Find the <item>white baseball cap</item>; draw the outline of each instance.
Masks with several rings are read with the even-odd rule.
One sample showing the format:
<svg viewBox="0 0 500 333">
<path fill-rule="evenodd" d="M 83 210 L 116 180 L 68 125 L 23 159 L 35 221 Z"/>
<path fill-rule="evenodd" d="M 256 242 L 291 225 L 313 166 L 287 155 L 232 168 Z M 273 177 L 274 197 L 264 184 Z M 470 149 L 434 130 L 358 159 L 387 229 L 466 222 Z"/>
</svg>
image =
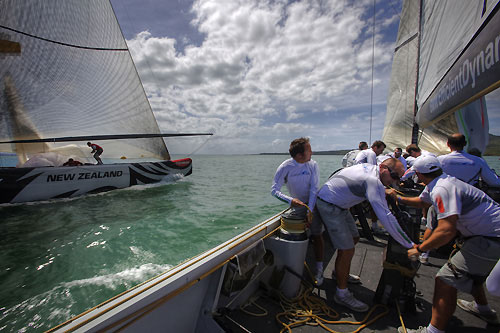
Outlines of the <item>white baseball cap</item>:
<svg viewBox="0 0 500 333">
<path fill-rule="evenodd" d="M 441 169 L 441 165 L 439 161 L 436 157 L 432 156 L 421 156 L 417 158 L 416 158 L 411 168 L 413 170 L 417 172 L 424 173 L 422 174 L 430 173 L 439 169 Z"/>
</svg>

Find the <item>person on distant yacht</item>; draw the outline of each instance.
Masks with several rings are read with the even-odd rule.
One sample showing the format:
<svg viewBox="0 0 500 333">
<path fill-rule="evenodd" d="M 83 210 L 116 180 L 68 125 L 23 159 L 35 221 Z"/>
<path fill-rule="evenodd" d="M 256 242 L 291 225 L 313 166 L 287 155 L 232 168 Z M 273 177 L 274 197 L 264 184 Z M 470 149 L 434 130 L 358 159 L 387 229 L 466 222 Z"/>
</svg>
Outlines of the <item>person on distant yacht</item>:
<svg viewBox="0 0 500 333">
<path fill-rule="evenodd" d="M 72 159 L 74 158 L 69 158 L 68 161 L 63 164 L 63 166 L 80 166 L 84 164 L 77 160 Z"/>
<path fill-rule="evenodd" d="M 92 144 L 91 142 L 87 142 L 87 144 L 92 150 L 91 154 L 95 154 L 93 156 L 96 160 L 98 165 L 102 165 L 103 163 L 100 157 L 100 156 L 103 152 L 103 148 L 96 144 Z"/>
<path fill-rule="evenodd" d="M 306 223 L 310 228 L 311 235 L 313 242 L 316 261 L 316 284 L 321 285 L 323 281 L 323 260 L 324 244 L 322 235 L 324 230 L 323 223 L 319 218 L 319 214 L 315 210 L 317 192 L 319 185 L 319 169 L 317 163 L 311 159 L 312 151 L 310 143 L 308 138 L 300 138 L 292 141 L 289 148 L 290 158 L 286 160 L 277 168 L 271 189 L 271 194 L 280 200 L 290 204 L 291 208 L 283 217 L 297 217 L 306 219 Z M 285 194 L 280 190 L 285 183 L 290 195 Z M 307 211 L 308 206 L 311 211 Z"/>
</svg>

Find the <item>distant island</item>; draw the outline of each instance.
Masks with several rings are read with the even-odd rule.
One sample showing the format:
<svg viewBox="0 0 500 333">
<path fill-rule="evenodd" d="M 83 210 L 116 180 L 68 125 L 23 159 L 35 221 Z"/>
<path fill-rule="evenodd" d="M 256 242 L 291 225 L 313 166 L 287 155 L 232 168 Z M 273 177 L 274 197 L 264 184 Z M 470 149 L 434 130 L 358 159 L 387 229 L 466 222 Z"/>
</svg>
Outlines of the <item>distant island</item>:
<svg viewBox="0 0 500 333">
<path fill-rule="evenodd" d="M 326 151 L 313 151 L 313 155 L 344 155 L 348 152 L 354 149 L 355 148 L 351 149 L 336 150 Z M 258 155 L 289 155 L 289 153 L 287 152 L 285 153 L 261 153 Z"/>
</svg>

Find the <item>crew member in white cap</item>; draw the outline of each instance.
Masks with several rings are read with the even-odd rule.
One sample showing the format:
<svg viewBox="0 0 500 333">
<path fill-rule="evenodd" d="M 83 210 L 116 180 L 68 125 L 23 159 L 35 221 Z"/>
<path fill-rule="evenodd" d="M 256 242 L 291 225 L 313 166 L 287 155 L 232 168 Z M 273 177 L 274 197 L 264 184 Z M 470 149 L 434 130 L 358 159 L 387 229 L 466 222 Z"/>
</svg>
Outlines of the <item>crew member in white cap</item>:
<svg viewBox="0 0 500 333">
<path fill-rule="evenodd" d="M 479 183 L 479 175 L 485 183 L 490 186 L 500 186 L 500 178 L 493 172 L 482 158 L 469 154 L 463 151 L 464 148 L 467 143 L 464 135 L 460 133 L 456 133 L 448 136 L 447 144 L 451 151 L 449 154 L 439 156 L 438 159 L 442 166 L 442 170 L 447 174 L 455 177 L 465 182 L 475 186 Z"/>
<path fill-rule="evenodd" d="M 351 263 L 355 250 L 355 245 L 359 239 L 359 234 L 353 218 L 348 209 L 364 200 L 368 200 L 383 226 L 396 241 L 406 248 L 416 246 L 400 227 L 396 219 L 390 211 L 387 205 L 384 185 L 388 185 L 399 182 L 400 176 L 404 173 L 403 166 L 398 160 L 391 158 L 378 165 L 371 165 L 367 163 L 355 165 L 344 169 L 332 176 L 319 190 L 316 206 L 324 223 L 334 247 L 338 250 L 335 265 L 335 277 L 337 281 L 337 289 L 334 297 L 334 301 L 355 311 L 364 312 L 368 310 L 368 305 L 355 298 L 347 287 L 348 279 Z"/>
<path fill-rule="evenodd" d="M 463 309 L 477 316 L 490 323 L 498 323 L 496 312 L 489 307 L 484 291 L 483 284 L 500 257 L 500 206 L 483 192 L 475 187 L 448 175 L 442 172 L 441 165 L 436 157 L 427 156 L 416 159 L 412 167 L 419 178 L 426 186 L 420 197 L 414 198 L 397 196 L 396 191 L 391 191 L 391 195 L 397 198 L 399 203 L 419 207 L 423 207 L 431 203 L 437 213 L 438 225 L 430 237 L 417 247 L 408 250 L 408 256 L 412 258 L 422 252 L 437 248 L 448 243 L 460 232 L 463 242 L 461 248 L 440 270 L 436 275 L 433 301 L 432 316 L 429 326 L 414 330 L 408 330 L 408 332 L 445 332 L 446 326 L 454 312 L 457 304 Z M 474 301 L 457 300 L 457 290 L 472 294 Z M 398 331 L 403 333 L 401 326 Z"/>
</svg>

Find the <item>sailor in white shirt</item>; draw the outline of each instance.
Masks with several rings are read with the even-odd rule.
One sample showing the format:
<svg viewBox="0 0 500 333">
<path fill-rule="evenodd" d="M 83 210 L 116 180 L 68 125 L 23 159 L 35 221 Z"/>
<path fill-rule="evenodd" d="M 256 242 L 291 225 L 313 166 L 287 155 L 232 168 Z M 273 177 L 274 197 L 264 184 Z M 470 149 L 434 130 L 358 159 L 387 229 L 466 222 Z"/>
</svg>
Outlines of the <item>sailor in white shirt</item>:
<svg viewBox="0 0 500 333">
<path fill-rule="evenodd" d="M 449 154 L 439 156 L 438 159 L 441 163 L 442 169 L 448 175 L 453 176 L 463 181 L 472 185 L 477 185 L 480 176 L 486 184 L 490 186 L 500 186 L 500 179 L 489 167 L 485 161 L 481 158 L 462 151 L 466 144 L 466 140 L 464 135 L 460 133 L 456 133 L 448 137 L 448 141 L 447 144 L 451 151 Z"/>
<path fill-rule="evenodd" d="M 406 159 L 402 156 L 402 148 L 398 147 L 397 147 L 391 155 L 390 153 L 390 156 L 397 159 L 403 164 L 405 172 L 407 169 L 407 163 Z"/>
<path fill-rule="evenodd" d="M 387 154 L 384 155 L 382 154 L 377 156 L 377 165 L 381 164 L 384 161 L 390 158 L 394 158 L 391 155 Z"/>
<path fill-rule="evenodd" d="M 271 190 L 271 194 L 277 198 L 293 206 L 305 206 L 307 203 L 312 210 L 316 201 L 316 195 L 319 184 L 319 171 L 317 163 L 311 159 L 312 153 L 310 142 L 306 139 L 300 142 L 293 141 L 290 148 L 290 153 L 292 157 L 286 160 L 277 168 Z M 281 188 L 285 183 L 290 195 L 281 192 Z M 301 146 L 302 150 L 298 148 L 294 146 Z"/>
<path fill-rule="evenodd" d="M 416 158 L 415 158 L 411 156 L 407 156 L 405 159 L 407 164 L 407 169 L 412 166 L 414 161 L 415 161 Z"/>
<path fill-rule="evenodd" d="M 310 229 L 313 240 L 316 259 L 316 281 L 319 286 L 323 280 L 323 239 L 322 234 L 324 230 L 323 224 L 317 212 L 312 216 L 311 212 L 307 212 L 307 205 L 311 210 L 315 210 L 317 190 L 319 186 L 319 171 L 317 163 L 311 159 L 312 151 L 308 138 L 300 138 L 292 141 L 290 145 L 289 152 L 292 158 L 284 161 L 277 169 L 271 189 L 271 194 L 280 200 L 286 202 L 292 206 L 290 213 L 302 217 L 307 217 L 307 223 Z M 290 195 L 281 192 L 281 188 L 285 183 Z"/>
<path fill-rule="evenodd" d="M 403 231 L 397 221 L 388 208 L 385 195 L 385 185 L 399 182 L 399 178 L 403 173 L 403 165 L 397 160 L 392 158 L 383 162 L 378 166 L 365 163 L 343 169 L 331 177 L 321 188 L 318 193 L 317 207 L 334 246 L 338 251 L 335 266 L 335 274 L 337 282 L 337 290 L 334 297 L 335 301 L 356 311 L 363 312 L 368 310 L 368 305 L 354 298 L 347 288 L 347 281 L 351 263 L 359 236 L 353 217 L 349 212 L 349 208 L 365 200 L 369 201 L 381 223 L 394 239 L 408 249 L 415 245 Z"/>
<path fill-rule="evenodd" d="M 361 151 L 368 149 L 368 145 L 367 142 L 361 141 L 358 146 L 358 149 L 350 151 L 343 156 L 342 161 L 342 167 L 349 167 L 356 164 L 355 161 L 356 157 L 359 153 Z"/>
<path fill-rule="evenodd" d="M 410 156 L 406 158 L 408 165 L 408 166 L 412 166 L 418 158 L 425 156 L 431 156 L 436 157 L 436 155 L 425 150 L 421 149 L 415 144 L 411 144 L 406 147 L 406 150 Z M 407 180 L 409 178 L 414 176 L 415 175 L 415 171 L 414 171 L 410 168 L 409 167 L 401 179 L 403 181 Z"/>
<path fill-rule="evenodd" d="M 381 154 L 386 147 L 385 143 L 381 141 L 377 140 L 378 141 L 374 141 L 370 149 L 363 150 L 358 153 L 355 159 L 355 164 L 367 163 L 375 165 L 377 165 L 377 156 Z"/>
<path fill-rule="evenodd" d="M 478 316 L 489 323 L 498 323 L 496 312 L 489 307 L 484 291 L 483 284 L 500 257 L 500 205 L 480 190 L 456 178 L 443 173 L 438 159 L 431 156 L 417 158 L 412 168 L 417 174 L 420 180 L 427 185 L 419 198 L 398 197 L 393 190 L 391 194 L 401 203 L 418 207 L 424 207 L 431 203 L 437 213 L 438 225 L 429 238 L 415 248 L 408 250 L 409 258 L 416 256 L 420 253 L 445 245 L 459 233 L 464 240 L 460 250 L 440 270 L 436 276 L 432 319 L 425 332 L 444 332 L 457 304 L 463 309 Z M 469 293 L 474 297 L 475 301 L 457 300 L 457 290 Z"/>
</svg>

